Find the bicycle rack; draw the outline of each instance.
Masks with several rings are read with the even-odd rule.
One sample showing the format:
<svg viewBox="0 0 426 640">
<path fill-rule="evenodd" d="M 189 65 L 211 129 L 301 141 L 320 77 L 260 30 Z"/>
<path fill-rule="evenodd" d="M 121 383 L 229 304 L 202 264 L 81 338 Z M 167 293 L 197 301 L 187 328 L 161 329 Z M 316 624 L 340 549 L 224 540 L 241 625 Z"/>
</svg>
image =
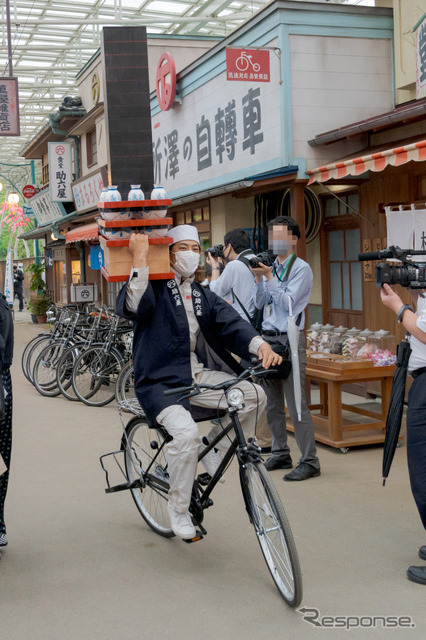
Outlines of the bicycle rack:
<svg viewBox="0 0 426 640">
<path fill-rule="evenodd" d="M 126 490 L 130 490 L 136 488 L 142 489 L 144 486 L 140 478 L 136 479 L 131 483 L 127 481 L 127 476 L 122 465 L 116 457 L 120 454 L 125 454 L 125 450 L 119 450 L 110 453 L 104 454 L 99 458 L 102 469 L 104 471 L 106 478 L 107 487 L 105 490 L 106 493 L 113 493 Z M 109 479 L 109 473 L 104 464 L 104 458 L 110 457 L 108 456 L 113 456 L 115 462 L 126 480 L 126 482 L 117 485 L 111 486 Z"/>
</svg>

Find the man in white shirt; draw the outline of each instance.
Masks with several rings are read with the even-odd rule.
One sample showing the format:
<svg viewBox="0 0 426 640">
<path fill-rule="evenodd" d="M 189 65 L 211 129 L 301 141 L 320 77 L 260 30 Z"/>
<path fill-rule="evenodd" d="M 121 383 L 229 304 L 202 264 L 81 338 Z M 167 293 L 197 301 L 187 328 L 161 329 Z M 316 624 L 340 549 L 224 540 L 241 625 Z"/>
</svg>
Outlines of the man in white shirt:
<svg viewBox="0 0 426 640">
<path fill-rule="evenodd" d="M 252 292 L 254 277 L 248 266 L 248 260 L 255 255 L 251 249 L 249 235 L 242 229 L 233 229 L 224 235 L 223 260 L 225 267 L 221 275 L 219 259 L 207 252 L 206 261 L 212 268 L 212 275 L 209 289 L 219 296 L 228 300 L 244 320 L 250 322 L 255 310 Z"/>
</svg>

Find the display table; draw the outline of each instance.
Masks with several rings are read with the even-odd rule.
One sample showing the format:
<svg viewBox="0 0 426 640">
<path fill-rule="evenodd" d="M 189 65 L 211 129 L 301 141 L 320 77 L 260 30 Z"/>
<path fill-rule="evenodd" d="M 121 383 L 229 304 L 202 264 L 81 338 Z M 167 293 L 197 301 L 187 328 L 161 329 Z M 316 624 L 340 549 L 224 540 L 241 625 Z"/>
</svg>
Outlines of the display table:
<svg viewBox="0 0 426 640">
<path fill-rule="evenodd" d="M 307 380 L 318 382 L 320 389 L 320 403 L 309 405 L 312 415 L 316 441 L 341 449 L 345 453 L 349 447 L 371 444 L 383 443 L 385 438 L 385 427 L 391 389 L 395 366 L 374 367 L 370 362 L 332 363 L 322 362 L 308 357 L 307 361 L 306 376 Z M 381 411 L 378 412 L 342 403 L 342 384 L 372 380 L 380 381 L 381 387 Z M 344 418 L 342 414 L 343 410 L 357 414 L 369 419 L 361 422 L 357 422 Z M 288 429 L 294 431 L 290 422 Z"/>
</svg>

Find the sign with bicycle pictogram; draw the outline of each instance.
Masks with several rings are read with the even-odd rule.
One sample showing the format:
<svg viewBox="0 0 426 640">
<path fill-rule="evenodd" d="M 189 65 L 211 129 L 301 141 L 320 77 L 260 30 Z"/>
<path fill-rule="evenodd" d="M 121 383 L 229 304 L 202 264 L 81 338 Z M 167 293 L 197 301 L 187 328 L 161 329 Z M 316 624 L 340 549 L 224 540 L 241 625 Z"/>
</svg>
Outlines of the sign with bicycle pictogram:
<svg viewBox="0 0 426 640">
<path fill-rule="evenodd" d="M 231 48 L 226 48 L 226 79 L 230 81 L 270 82 L 270 50 Z"/>
</svg>

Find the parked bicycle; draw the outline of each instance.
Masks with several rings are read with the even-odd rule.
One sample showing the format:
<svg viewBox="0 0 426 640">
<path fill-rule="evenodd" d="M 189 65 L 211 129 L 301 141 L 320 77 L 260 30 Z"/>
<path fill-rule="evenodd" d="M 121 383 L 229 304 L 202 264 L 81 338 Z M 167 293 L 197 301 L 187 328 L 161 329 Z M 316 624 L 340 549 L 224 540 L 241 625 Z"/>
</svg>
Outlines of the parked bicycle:
<svg viewBox="0 0 426 640">
<path fill-rule="evenodd" d="M 244 393 L 238 386 L 239 381 L 266 374 L 260 364 L 248 369 L 238 377 L 217 385 L 195 385 L 173 389 L 165 392 L 167 396 L 176 395 L 181 400 L 195 396 L 209 389 L 222 389 L 228 404 L 227 410 L 211 412 L 192 406 L 193 419 L 197 422 L 219 417 L 223 423 L 223 416 L 228 414 L 230 421 L 200 454 L 199 461 L 214 448 L 223 437 L 228 437 L 230 445 L 213 477 L 202 474 L 195 479 L 191 498 L 190 511 L 197 534 L 195 538 L 185 542 L 194 542 L 202 539 L 208 533 L 203 525 L 205 510 L 214 505 L 210 496 L 236 454 L 238 463 L 241 488 L 248 517 L 254 529 L 266 563 L 280 595 L 290 607 L 298 607 L 302 598 L 302 578 L 296 546 L 286 514 L 278 493 L 260 457 L 260 449 L 252 439 L 246 440 L 237 414 L 244 404 Z M 138 511 L 154 532 L 165 537 L 173 537 L 167 510 L 169 482 L 166 445 L 172 438 L 162 426 L 156 423 L 151 429 L 136 400 L 118 403 L 123 431 L 120 450 L 101 456 L 100 463 L 106 475 L 107 493 L 130 490 Z M 104 459 L 112 455 L 126 481 L 111 487 Z M 133 412 L 134 416 L 125 426 L 122 410 Z M 120 454 L 125 458 L 120 464 Z"/>
</svg>

